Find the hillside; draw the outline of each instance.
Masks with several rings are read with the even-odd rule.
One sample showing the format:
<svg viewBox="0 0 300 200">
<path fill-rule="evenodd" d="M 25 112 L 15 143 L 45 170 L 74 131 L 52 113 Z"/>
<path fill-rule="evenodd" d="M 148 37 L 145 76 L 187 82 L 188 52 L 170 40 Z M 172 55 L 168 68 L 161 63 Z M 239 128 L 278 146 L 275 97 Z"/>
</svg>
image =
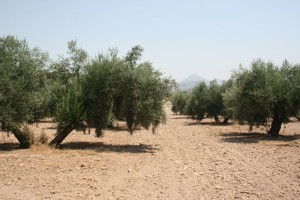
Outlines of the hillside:
<svg viewBox="0 0 300 200">
<path fill-rule="evenodd" d="M 196 86 L 197 85 L 201 82 L 203 81 L 204 82 L 208 85 L 209 85 L 211 80 L 206 79 L 196 74 L 193 74 L 189 76 L 183 80 L 178 83 L 179 87 L 180 90 L 185 91 L 189 90 Z M 222 82 L 222 80 L 216 79 L 217 83 L 221 84 Z"/>
</svg>

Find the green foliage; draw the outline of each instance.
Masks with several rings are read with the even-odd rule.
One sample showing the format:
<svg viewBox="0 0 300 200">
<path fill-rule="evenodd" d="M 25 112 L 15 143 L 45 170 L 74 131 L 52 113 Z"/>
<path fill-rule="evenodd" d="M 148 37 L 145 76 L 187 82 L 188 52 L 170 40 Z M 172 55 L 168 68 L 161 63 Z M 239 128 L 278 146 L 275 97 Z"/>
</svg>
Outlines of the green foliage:
<svg viewBox="0 0 300 200">
<path fill-rule="evenodd" d="M 156 127 L 161 123 L 165 121 L 165 114 L 163 108 L 164 101 L 170 94 L 170 85 L 171 81 L 167 78 L 163 78 L 160 72 L 153 69 L 152 64 L 147 62 L 137 65 L 137 61 L 141 57 L 142 47 L 136 46 L 129 52 L 124 60 L 119 58 L 116 50 L 111 50 L 107 56 L 102 54 L 92 60 L 91 65 L 88 66 L 84 75 L 84 89 L 87 100 L 87 121 L 89 126 L 96 128 L 96 135 L 100 136 L 107 125 L 113 117 L 120 118 L 122 115 L 126 120 L 130 132 L 132 133 L 135 127 L 140 125 L 148 129 L 151 126 Z"/>
<path fill-rule="evenodd" d="M 260 60 L 255 60 L 252 64 L 250 69 L 241 68 L 233 74 L 234 85 L 231 90 L 226 92 L 225 96 L 226 104 L 232 108 L 234 115 L 241 123 L 248 122 L 251 128 L 254 125 L 262 125 L 267 123 L 268 118 L 272 117 L 273 121 L 269 133 L 275 136 L 279 135 L 281 124 L 290 116 L 295 116 L 299 109 L 300 103 L 299 99 L 300 95 L 299 85 L 300 83 L 300 69 L 298 65 L 293 66 L 286 61 L 285 60 L 281 68 L 275 66 L 271 63 L 266 63 Z"/>
<path fill-rule="evenodd" d="M 61 94 L 58 97 L 55 109 L 54 116 L 54 120 L 57 124 L 57 130 L 55 138 L 50 142 L 50 145 L 54 145 L 58 146 L 68 135 L 72 131 L 75 129 L 78 130 L 85 130 L 86 126 L 85 125 L 86 116 L 85 97 L 83 91 L 82 84 L 79 77 L 73 77 L 68 80 L 68 84 L 61 90 Z"/>
<path fill-rule="evenodd" d="M 146 62 L 139 64 L 137 62 L 140 58 L 142 54 L 143 50 L 140 46 L 134 46 L 127 54 L 125 58 L 125 62 L 129 65 L 131 69 L 126 77 L 126 81 L 124 89 L 125 93 L 124 95 L 126 120 L 130 133 L 133 133 L 134 128 L 140 125 L 147 129 L 149 129 L 151 125 L 154 132 L 156 128 L 159 124 L 166 122 L 166 117 L 163 106 L 164 106 L 165 100 L 171 96 L 171 90 L 173 86 L 174 81 L 167 77 L 163 77 L 161 73 L 153 68 L 151 62 Z"/>
<path fill-rule="evenodd" d="M 214 79 L 208 86 L 203 82 L 199 83 L 192 91 L 188 92 L 184 92 L 180 91 L 175 93 L 173 96 L 172 103 L 173 104 L 172 109 L 173 112 L 177 113 L 177 112 L 191 116 L 192 118 L 200 121 L 206 117 L 212 117 L 215 119 L 216 123 L 220 123 L 219 116 L 224 116 L 224 121 L 222 122 L 226 124 L 231 114 L 230 110 L 225 106 L 224 101 L 224 97 L 223 93 L 227 90 L 232 86 L 232 81 L 224 82 L 220 86 Z"/>
<path fill-rule="evenodd" d="M 58 123 L 58 127 L 65 127 L 71 124 L 74 128 L 75 129 L 81 129 L 83 125 L 84 120 L 86 119 L 85 104 L 85 97 L 83 93 L 82 85 L 79 79 L 75 77 L 76 78 L 69 79 L 69 82 L 64 89 L 61 96 L 59 97 L 58 101 L 54 115 L 54 120 Z"/>
<path fill-rule="evenodd" d="M 233 97 L 235 102 L 232 106 L 234 106 L 234 116 L 242 123 L 246 120 L 251 126 L 256 125 L 266 124 L 269 111 L 268 99 L 270 98 L 270 92 L 266 91 L 272 89 L 269 87 L 268 81 L 273 82 L 269 78 L 275 75 L 275 67 L 270 63 L 265 63 L 261 60 L 257 60 L 252 63 L 251 69 L 246 69 L 242 68 L 234 73 L 233 78 L 235 82 L 235 92 Z"/>
<path fill-rule="evenodd" d="M 53 116 L 56 109 L 57 105 L 61 99 L 61 97 L 70 83 L 75 76 L 79 77 L 85 67 L 88 63 L 88 56 L 86 52 L 82 49 L 77 47 L 77 41 L 69 41 L 68 44 L 68 57 L 60 56 L 57 60 L 52 62 L 49 69 L 46 73 L 47 80 L 45 81 L 44 88 L 43 102 L 45 109 L 47 107 L 46 112 L 48 116 Z"/>
<path fill-rule="evenodd" d="M 104 130 L 114 119 L 125 118 L 131 133 L 135 127 L 140 125 L 148 129 L 151 126 L 155 128 L 161 123 L 165 121 L 165 114 L 163 109 L 164 101 L 170 94 L 172 82 L 169 78 L 163 78 L 160 72 L 153 69 L 152 65 L 146 62 L 138 65 L 137 62 L 140 58 L 142 51 L 141 46 L 136 46 L 127 55 L 124 59 L 118 58 L 118 51 L 115 49 L 110 49 L 108 54 L 100 54 L 91 60 L 91 62 L 81 66 L 82 72 L 78 74 L 73 72 L 69 66 L 76 66 L 75 62 L 77 58 L 71 55 L 72 61 L 57 63 L 52 70 L 49 89 L 52 100 L 49 105 L 56 107 L 55 118 L 58 124 L 58 135 L 49 143 L 59 145 L 68 134 L 75 128 L 80 127 L 86 119 L 86 125 L 91 128 L 95 128 L 97 137 L 101 136 Z M 65 83 L 58 74 L 56 70 L 61 70 L 71 82 Z M 71 52 L 77 51 L 71 48 L 69 42 L 69 48 Z M 74 75 L 79 79 L 74 79 Z"/>
<path fill-rule="evenodd" d="M 77 42 L 75 41 L 72 41 L 68 42 L 68 47 L 69 51 L 68 53 L 70 56 L 69 61 L 70 71 L 74 74 L 78 76 L 83 68 L 84 68 L 87 63 L 87 61 L 88 55 L 86 51 L 80 48 L 77 48 Z"/>
<path fill-rule="evenodd" d="M 223 99 L 222 94 L 222 86 L 218 85 L 216 81 L 211 81 L 209 87 L 208 86 L 207 96 L 208 98 L 206 108 L 207 113 L 207 117 L 214 117 L 216 122 L 219 123 L 219 117 L 217 116 L 221 115 L 224 109 Z"/>
<path fill-rule="evenodd" d="M 136 67 L 137 65 L 137 61 L 140 60 L 142 55 L 143 49 L 140 45 L 138 45 L 133 47 L 132 47 L 131 51 L 128 52 L 125 58 L 125 60 L 131 67 L 132 68 Z"/>
<path fill-rule="evenodd" d="M 73 75 L 70 68 L 70 62 L 68 58 L 65 58 L 61 56 L 59 58 L 51 63 L 50 68 L 47 75 L 48 80 L 50 84 L 56 82 L 62 85 L 66 85 L 68 83 L 69 77 L 70 79 Z"/>
<path fill-rule="evenodd" d="M 125 82 L 126 74 L 129 69 L 122 60 L 118 58 L 116 50 L 110 50 L 109 54 L 105 55 L 101 54 L 96 57 L 86 69 L 86 73 L 84 75 L 84 91 L 87 98 L 87 120 L 89 126 L 96 128 L 96 134 L 98 137 L 102 135 L 102 130 L 106 128 L 112 116 L 112 110 L 115 97 L 119 97 L 122 96 L 122 92 Z"/>
<path fill-rule="evenodd" d="M 186 103 L 185 113 L 190 116 L 194 119 L 201 121 L 206 115 L 207 114 L 208 92 L 208 88 L 204 82 L 202 82 L 194 88 L 193 89 L 188 97 L 187 104 Z"/>
<path fill-rule="evenodd" d="M 133 124 L 128 124 L 129 128 L 132 132 L 134 126 L 140 125 L 147 129 L 151 126 L 155 129 L 160 123 L 165 123 L 166 119 L 165 113 L 163 108 L 165 101 L 171 94 L 171 81 L 167 78 L 163 78 L 161 73 L 153 69 L 151 63 L 146 62 L 137 66 L 134 70 L 133 74 L 135 82 L 132 86 L 134 87 L 130 89 L 131 93 L 129 94 L 132 106 L 134 110 L 133 115 Z"/>
<path fill-rule="evenodd" d="M 187 102 L 187 92 L 181 91 L 177 91 L 177 92 L 173 94 L 171 100 L 172 106 L 171 111 L 175 113 L 184 114 L 185 107 Z"/>
<path fill-rule="evenodd" d="M 223 104 L 224 104 L 223 116 L 228 116 L 236 119 L 234 112 L 235 114 L 235 106 L 237 102 L 236 103 L 235 95 L 237 88 L 232 79 L 230 79 L 230 80 L 224 83 L 224 89 L 222 93 Z"/>
<path fill-rule="evenodd" d="M 26 139 L 30 136 L 25 136 L 20 129 L 20 126 L 24 123 L 33 121 L 37 119 L 39 115 L 36 112 L 35 108 L 40 106 L 34 103 L 37 92 L 41 92 L 40 87 L 43 82 L 41 74 L 42 69 L 47 61 L 47 55 L 36 48 L 32 49 L 29 48 L 25 40 L 18 40 L 17 38 L 10 36 L 0 38 L 0 83 L 1 81 L 0 90 L 0 122 L 3 130 L 14 132 L 22 147 L 27 148 L 30 146 L 30 142 Z"/>
</svg>

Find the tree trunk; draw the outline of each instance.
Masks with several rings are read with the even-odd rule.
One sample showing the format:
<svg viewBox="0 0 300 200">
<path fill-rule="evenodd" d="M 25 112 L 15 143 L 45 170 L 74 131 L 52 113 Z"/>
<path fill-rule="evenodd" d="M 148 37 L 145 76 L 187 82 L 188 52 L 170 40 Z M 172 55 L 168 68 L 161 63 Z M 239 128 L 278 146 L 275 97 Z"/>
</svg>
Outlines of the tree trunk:
<svg viewBox="0 0 300 200">
<path fill-rule="evenodd" d="M 227 117 L 225 117 L 222 123 L 225 124 L 227 124 L 230 118 L 228 115 Z"/>
<path fill-rule="evenodd" d="M 96 128 L 95 133 L 96 131 L 96 137 L 98 138 L 103 136 L 103 132 L 101 128 Z"/>
<path fill-rule="evenodd" d="M 74 130 L 74 126 L 69 124 L 70 125 L 65 126 L 67 127 L 62 128 L 58 128 L 57 132 L 57 136 L 48 144 L 52 145 L 59 146 L 62 142 L 69 134 L 70 132 Z"/>
<path fill-rule="evenodd" d="M 220 123 L 219 117 L 216 115 L 214 115 L 214 119 L 216 123 Z"/>
<path fill-rule="evenodd" d="M 281 127 L 282 124 L 286 118 L 286 115 L 284 113 L 280 113 L 281 110 L 284 110 L 279 108 L 281 107 L 279 106 L 275 106 L 274 111 L 274 115 L 270 130 L 269 129 L 268 134 L 270 134 L 272 136 L 278 137 L 279 135 L 279 134 Z"/>
<path fill-rule="evenodd" d="M 29 134 L 22 131 L 18 128 L 13 128 L 12 132 L 19 142 L 20 144 L 20 148 L 22 148 L 26 149 L 30 148 L 30 147 L 32 143 L 32 136 Z"/>
<path fill-rule="evenodd" d="M 276 118 L 274 118 L 272 122 L 270 130 L 268 131 L 268 135 L 269 134 L 276 137 L 279 136 L 279 131 L 280 133 L 281 126 L 284 121 L 284 120 Z"/>
</svg>

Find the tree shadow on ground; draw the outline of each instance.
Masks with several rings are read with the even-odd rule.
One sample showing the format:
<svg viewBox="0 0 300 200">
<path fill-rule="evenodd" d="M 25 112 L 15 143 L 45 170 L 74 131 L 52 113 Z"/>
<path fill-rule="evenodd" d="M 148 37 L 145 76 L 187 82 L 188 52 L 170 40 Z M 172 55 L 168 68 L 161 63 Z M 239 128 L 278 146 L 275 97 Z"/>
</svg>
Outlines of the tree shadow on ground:
<svg viewBox="0 0 300 200">
<path fill-rule="evenodd" d="M 257 143 L 260 141 L 274 141 L 289 142 L 300 139 L 300 135 L 281 135 L 277 137 L 275 137 L 268 135 L 264 133 L 259 133 L 255 132 L 251 133 L 244 133 L 232 132 L 234 133 L 229 133 L 221 134 L 222 140 L 222 141 L 230 143 Z"/>
<path fill-rule="evenodd" d="M 48 118 L 44 119 L 40 119 L 37 123 L 47 123 L 54 124 L 55 123 L 53 119 L 50 118 L 46 119 Z"/>
<path fill-rule="evenodd" d="M 50 126 L 52 127 L 48 127 L 47 129 L 52 130 L 57 130 L 57 126 Z"/>
<path fill-rule="evenodd" d="M 231 122 L 224 123 L 220 122 L 222 123 L 210 122 L 202 122 L 197 121 L 195 122 L 187 122 L 186 121 L 185 126 L 196 126 L 203 125 L 218 126 L 225 126 L 232 125 L 235 123 Z"/>
<path fill-rule="evenodd" d="M 187 117 L 179 116 L 175 116 L 170 118 L 171 119 L 179 120 L 182 119 L 190 119 Z"/>
<path fill-rule="evenodd" d="M 160 149 L 151 145 L 139 144 L 141 145 L 120 145 L 106 144 L 102 142 L 68 142 L 61 144 L 58 149 L 62 149 L 81 150 L 92 150 L 98 152 L 108 152 L 127 153 L 155 153 L 155 152 Z"/>
<path fill-rule="evenodd" d="M 178 115 L 174 114 L 171 114 L 172 118 L 171 116 L 171 119 L 187 119 L 190 117 L 183 115 L 176 114 Z"/>
<path fill-rule="evenodd" d="M 19 143 L 15 143 L 9 142 L 11 143 L 0 143 L 0 151 L 11 151 L 20 149 L 20 145 Z"/>
<path fill-rule="evenodd" d="M 110 130 L 118 132 L 122 132 L 127 131 L 128 133 L 129 129 L 127 126 L 126 124 L 126 126 L 122 125 L 120 126 L 115 126 L 107 127 L 107 130 Z M 134 127 L 133 130 L 135 131 L 144 129 L 140 126 L 138 127 Z"/>
</svg>

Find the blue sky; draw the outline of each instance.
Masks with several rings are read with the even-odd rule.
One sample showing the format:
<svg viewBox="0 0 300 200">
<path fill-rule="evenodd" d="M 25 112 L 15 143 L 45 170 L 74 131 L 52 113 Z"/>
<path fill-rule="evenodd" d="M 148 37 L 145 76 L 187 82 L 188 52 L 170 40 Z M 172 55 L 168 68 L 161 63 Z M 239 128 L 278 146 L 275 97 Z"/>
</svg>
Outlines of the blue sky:
<svg viewBox="0 0 300 200">
<path fill-rule="evenodd" d="M 194 73 L 208 79 L 229 79 L 232 69 L 238 68 L 240 63 L 247 68 L 253 59 L 259 58 L 280 65 L 285 58 L 294 63 L 300 63 L 300 0 L 218 0 L 197 1 L 187 0 L 183 1 L 175 0 L 113 0 L 107 1 L 85 0 L 0 0 L 0 36 L 13 35 L 28 41 L 30 46 L 37 46 L 48 52 L 54 60 L 56 56 L 67 53 L 67 42 L 76 39 L 79 46 L 86 50 L 91 57 L 100 52 L 106 52 L 108 48 L 117 47 L 120 52 L 120 56 L 124 56 L 133 46 L 139 44 L 144 48 L 143 60 L 151 61 L 156 69 L 179 80 L 181 80 Z"/>
</svg>

